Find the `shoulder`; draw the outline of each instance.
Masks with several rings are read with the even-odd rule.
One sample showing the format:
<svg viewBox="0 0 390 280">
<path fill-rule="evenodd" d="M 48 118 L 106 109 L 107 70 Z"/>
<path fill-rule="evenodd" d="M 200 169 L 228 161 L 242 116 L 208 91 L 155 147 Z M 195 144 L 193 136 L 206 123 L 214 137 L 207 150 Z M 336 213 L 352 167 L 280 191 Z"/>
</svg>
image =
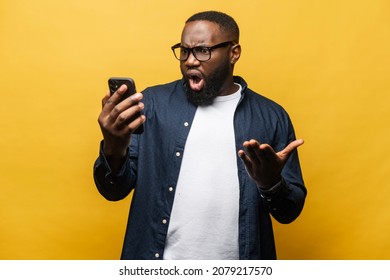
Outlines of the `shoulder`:
<svg viewBox="0 0 390 280">
<path fill-rule="evenodd" d="M 285 113 L 285 111 L 283 107 L 274 101 L 255 91 L 251 89 L 243 78 L 239 76 L 235 76 L 234 78 L 235 82 L 240 84 L 242 87 L 243 96 L 242 99 L 242 103 L 243 103 L 249 106 L 261 108 L 263 110 L 269 110 L 271 111 Z"/>
<path fill-rule="evenodd" d="M 158 107 L 167 107 L 171 101 L 173 96 L 179 96 L 183 95 L 182 92 L 184 93 L 180 80 L 176 80 L 168 83 L 162 84 L 153 85 L 146 88 L 142 91 L 143 97 L 143 102 L 145 106 L 145 111 L 149 112 L 153 111 Z"/>
<path fill-rule="evenodd" d="M 250 104 L 254 106 L 258 106 L 264 110 L 268 111 L 272 111 L 276 113 L 287 114 L 286 110 L 281 105 L 267 97 L 250 89 L 251 88 L 247 88 L 245 93 L 246 97 Z"/>
<path fill-rule="evenodd" d="M 182 79 L 167 83 L 156 85 L 149 87 L 142 91 L 144 97 L 143 102 L 145 106 L 145 112 L 148 112 L 150 114 L 153 112 L 161 112 L 169 110 L 177 110 L 183 107 L 189 106 L 188 103 L 189 103 L 186 97 L 184 84 Z"/>
<path fill-rule="evenodd" d="M 295 132 L 289 115 L 285 109 L 278 103 L 246 87 L 243 91 L 243 95 L 239 107 L 237 107 L 239 117 L 242 122 L 249 119 L 252 121 L 249 124 L 251 132 L 249 132 L 251 138 L 255 138 L 257 137 L 264 142 L 269 143 L 273 146 L 275 150 L 281 150 L 290 142 L 295 139 Z"/>
</svg>

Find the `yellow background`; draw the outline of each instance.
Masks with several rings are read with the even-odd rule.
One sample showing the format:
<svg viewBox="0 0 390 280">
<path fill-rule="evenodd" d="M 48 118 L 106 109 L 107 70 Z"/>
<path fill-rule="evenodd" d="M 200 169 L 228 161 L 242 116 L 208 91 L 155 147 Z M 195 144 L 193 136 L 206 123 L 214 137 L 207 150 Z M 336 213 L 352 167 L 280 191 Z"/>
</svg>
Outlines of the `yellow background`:
<svg viewBox="0 0 390 280">
<path fill-rule="evenodd" d="M 103 1 L 1 0 L 0 5 L 0 130 L 0 259 L 118 259 L 120 254 L 129 206 L 130 198 L 114 203 L 106 201 L 96 191 L 92 177 L 92 165 L 97 155 L 101 135 L 97 122 L 102 97 L 106 93 L 108 76 L 132 76 L 139 89 L 180 78 L 179 66 L 169 47 L 178 42 L 184 22 L 193 13 L 203 10 L 214 9 L 226 12 L 236 19 L 241 29 L 242 56 L 236 67 L 236 74 L 243 76 L 251 88 L 283 105 L 290 114 L 298 136 L 307 142 L 299 150 L 305 181 L 309 191 L 305 208 L 301 216 L 291 225 L 274 224 L 279 259 L 390 259 L 389 109 L 390 89 L 390 2 L 386 0 L 340 0 L 314 1 L 310 0 L 210 1 L 140 1 L 118 0 Z"/>
</svg>

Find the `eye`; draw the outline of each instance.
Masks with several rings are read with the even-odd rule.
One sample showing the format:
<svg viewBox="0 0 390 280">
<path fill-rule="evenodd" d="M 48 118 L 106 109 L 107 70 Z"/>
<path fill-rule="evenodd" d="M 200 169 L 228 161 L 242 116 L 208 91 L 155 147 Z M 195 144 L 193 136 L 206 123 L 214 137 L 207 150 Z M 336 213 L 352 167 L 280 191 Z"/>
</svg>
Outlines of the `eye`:
<svg viewBox="0 0 390 280">
<path fill-rule="evenodd" d="M 196 47 L 195 49 L 196 53 L 198 53 L 204 55 L 208 55 L 210 52 L 209 48 L 205 47 Z"/>
<path fill-rule="evenodd" d="M 182 47 L 181 46 L 180 51 L 182 55 L 187 55 L 189 51 L 187 48 Z"/>
</svg>

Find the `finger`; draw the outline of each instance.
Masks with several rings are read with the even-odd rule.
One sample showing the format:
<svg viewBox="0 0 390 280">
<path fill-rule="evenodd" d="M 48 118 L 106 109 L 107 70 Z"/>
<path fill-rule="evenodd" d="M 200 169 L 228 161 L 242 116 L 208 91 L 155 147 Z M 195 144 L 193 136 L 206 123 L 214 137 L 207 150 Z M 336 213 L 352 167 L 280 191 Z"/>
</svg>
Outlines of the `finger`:
<svg viewBox="0 0 390 280">
<path fill-rule="evenodd" d="M 140 102 L 139 103 L 132 106 L 123 111 L 116 117 L 114 125 L 115 126 L 119 128 L 125 126 L 127 126 L 135 120 L 140 117 L 140 114 L 139 114 L 144 108 L 144 104 Z"/>
<path fill-rule="evenodd" d="M 103 108 L 103 111 L 108 112 L 112 111 L 112 110 L 116 105 L 120 103 L 121 100 L 123 95 L 127 90 L 127 86 L 124 84 L 120 86 L 117 91 L 114 92 L 106 101 Z"/>
<path fill-rule="evenodd" d="M 253 152 L 257 149 L 259 148 L 260 144 L 257 140 L 252 139 L 248 141 L 245 141 L 243 144 L 243 145 L 245 149 L 250 150 Z"/>
<path fill-rule="evenodd" d="M 250 170 L 252 166 L 252 163 L 250 159 L 243 150 L 239 150 L 238 153 L 238 155 L 243 162 L 246 167 L 246 168 Z"/>
<path fill-rule="evenodd" d="M 107 101 L 110 97 L 110 92 L 109 89 L 104 97 L 103 96 L 102 103 L 102 108 L 103 108 Z"/>
<path fill-rule="evenodd" d="M 288 144 L 283 150 L 278 153 L 278 154 L 282 159 L 287 160 L 291 153 L 304 143 L 303 139 L 297 139 Z"/>
<path fill-rule="evenodd" d="M 265 160 L 270 161 L 275 159 L 277 155 L 273 148 L 268 144 L 261 144 L 259 147 L 260 151 L 262 151 L 262 159 Z"/>
<path fill-rule="evenodd" d="M 128 127 L 132 134 L 132 132 L 133 132 L 141 125 L 146 121 L 146 117 L 143 115 L 141 115 L 128 124 Z"/>
<path fill-rule="evenodd" d="M 245 141 L 243 145 L 246 150 L 246 153 L 248 157 L 249 157 L 253 164 L 260 164 L 261 162 L 262 155 L 262 151 L 259 150 L 260 143 L 257 141 L 253 139 L 249 140 L 251 141 Z"/>
<path fill-rule="evenodd" d="M 131 111 L 121 116 L 125 111 L 133 107 L 133 111 L 135 108 L 137 113 L 139 110 L 138 106 L 140 105 L 140 101 L 143 97 L 142 93 L 137 93 L 132 95 L 113 107 L 109 113 L 108 120 L 114 123 L 116 122 L 119 117 L 119 121 L 123 122 L 127 119 L 128 113 L 131 113 Z"/>
</svg>

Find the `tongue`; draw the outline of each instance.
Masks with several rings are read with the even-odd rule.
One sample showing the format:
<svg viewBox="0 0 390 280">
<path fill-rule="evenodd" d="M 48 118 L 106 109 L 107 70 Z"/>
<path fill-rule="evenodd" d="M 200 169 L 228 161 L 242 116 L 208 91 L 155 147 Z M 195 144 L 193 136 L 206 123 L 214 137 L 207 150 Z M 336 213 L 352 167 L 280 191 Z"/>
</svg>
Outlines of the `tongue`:
<svg viewBox="0 0 390 280">
<path fill-rule="evenodd" d="M 204 85 L 204 80 L 196 77 L 192 77 L 194 78 L 190 78 L 189 81 L 190 88 L 194 91 L 201 91 L 203 89 Z"/>
</svg>

